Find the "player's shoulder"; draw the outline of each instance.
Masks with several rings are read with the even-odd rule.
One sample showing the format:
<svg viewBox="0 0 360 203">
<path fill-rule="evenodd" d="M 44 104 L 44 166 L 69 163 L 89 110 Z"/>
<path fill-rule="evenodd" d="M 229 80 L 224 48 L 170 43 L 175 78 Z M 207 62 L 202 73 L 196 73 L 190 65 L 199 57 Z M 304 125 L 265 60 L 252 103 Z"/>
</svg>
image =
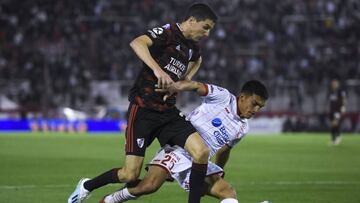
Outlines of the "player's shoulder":
<svg viewBox="0 0 360 203">
<path fill-rule="evenodd" d="M 161 26 L 163 29 L 170 30 L 172 28 L 173 28 L 174 25 L 171 23 L 167 23 Z"/>
<path fill-rule="evenodd" d="M 213 84 L 206 84 L 208 88 L 209 93 L 213 93 L 220 92 L 229 93 L 229 91 L 227 89 L 217 85 Z"/>
<path fill-rule="evenodd" d="M 204 101 L 205 103 L 214 104 L 222 104 L 227 105 L 230 103 L 232 96 L 232 94 L 226 89 L 219 86 L 214 85 L 210 84 L 206 84 L 207 89 L 207 93 L 204 97 Z"/>
<path fill-rule="evenodd" d="M 171 33 L 175 33 L 179 30 L 178 27 L 177 23 L 167 23 L 162 25 L 158 28 L 161 28 L 164 32 Z"/>
<path fill-rule="evenodd" d="M 156 39 L 158 36 L 162 36 L 162 35 L 171 33 L 171 32 L 173 25 L 171 23 L 167 23 L 167 24 L 157 26 L 151 27 L 153 28 L 148 29 L 148 33 L 152 36 L 152 38 Z"/>
</svg>

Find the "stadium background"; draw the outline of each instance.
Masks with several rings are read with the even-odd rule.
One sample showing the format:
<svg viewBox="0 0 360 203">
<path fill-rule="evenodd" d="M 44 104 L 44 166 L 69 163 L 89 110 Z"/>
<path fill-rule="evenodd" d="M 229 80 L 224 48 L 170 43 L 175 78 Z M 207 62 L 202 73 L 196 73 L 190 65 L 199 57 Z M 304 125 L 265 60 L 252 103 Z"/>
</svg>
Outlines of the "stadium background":
<svg viewBox="0 0 360 203">
<path fill-rule="evenodd" d="M 36 0 L 29 1 L 11 0 L 0 0 L 0 132 L 0 151 L 1 163 L 0 196 L 6 202 L 33 202 L 44 202 L 51 198 L 53 202 L 63 202 L 76 180 L 85 173 L 91 176 L 105 169 L 106 164 L 110 167 L 122 160 L 123 154 L 118 136 L 112 134 L 96 137 L 87 135 L 105 135 L 99 132 L 112 132 L 121 135 L 126 125 L 124 118 L 128 102 L 127 95 L 141 64 L 128 46 L 130 41 L 150 28 L 179 20 L 186 9 L 193 1 L 125 0 L 95 0 L 59 1 Z M 267 84 L 271 96 L 266 108 L 252 122 L 252 134 L 261 134 L 257 138 L 249 137 L 249 143 L 257 143 L 252 153 L 264 166 L 240 156 L 237 160 L 245 165 L 245 169 L 254 170 L 251 176 L 230 174 L 245 200 L 254 202 L 264 199 L 255 191 L 259 190 L 277 202 L 359 202 L 360 198 L 354 191 L 359 190 L 359 138 L 360 124 L 360 3 L 355 0 L 284 0 L 275 2 L 270 0 L 215 0 L 207 1 L 216 11 L 221 18 L 208 39 L 202 42 L 203 64 L 194 79 L 223 86 L 236 94 L 240 86 L 248 79 L 259 79 Z M 329 123 L 327 119 L 327 94 L 330 80 L 334 77 L 339 77 L 347 94 L 347 110 L 342 127 L 346 134 L 343 145 L 335 149 L 327 147 Z M 280 176 L 276 171 L 294 163 L 278 163 L 288 153 L 308 167 L 299 165 L 279 174 L 289 173 L 282 180 L 261 175 Z M 179 96 L 178 106 L 185 111 L 189 111 L 201 101 L 198 97 L 190 93 L 185 93 Z M 49 171 L 61 172 L 56 165 L 68 161 L 77 163 L 85 168 L 66 171 L 66 175 L 53 177 Z M 106 146 L 98 146 L 103 156 L 93 153 L 94 159 L 88 157 L 88 152 L 77 155 L 77 146 L 71 145 L 75 138 L 75 143 L 83 145 L 82 152 L 88 147 L 92 150 L 93 142 L 102 143 Z M 272 159 L 262 160 L 266 153 L 262 149 L 275 149 L 276 145 L 284 150 Z M 45 165 L 43 161 L 53 163 L 46 153 L 61 157 L 56 164 Z M 297 171 L 318 171 L 303 179 Z M 317 188 L 320 194 L 302 189 L 310 185 Z M 29 175 L 16 167 L 26 168 L 36 179 L 25 178 Z M 281 184 L 285 179 L 299 185 L 300 189 L 286 184 Z M 46 196 L 42 192 L 60 188 L 60 194 L 50 193 Z M 106 141 L 117 144 L 111 152 Z M 237 165 L 229 165 L 230 169 L 239 170 Z M 105 166 L 91 166 L 93 161 Z M 305 194 L 310 192 L 312 199 L 306 199 Z M 311 153 L 318 153 L 319 158 L 311 157 Z M 54 187 L 52 179 L 61 183 Z M 277 181 L 279 188 L 273 185 L 271 181 Z M 157 145 L 149 150 L 154 154 Z M 299 190 L 303 197 L 291 190 Z M 35 147 L 48 144 L 49 148 Z M 322 163 L 323 167 L 317 168 L 317 163 Z M 308 153 L 308 160 L 301 156 Z M 293 132 L 308 132 L 301 135 Z M 259 188 L 255 181 L 262 182 Z M 71 167 L 67 164 L 58 167 Z M 174 186 L 174 192 L 180 190 Z M 151 202 L 150 198 L 143 202 Z M 30 132 L 23 134 L 18 131 Z M 35 193 L 40 188 L 41 193 Z M 27 195 L 29 190 L 33 195 Z"/>
</svg>

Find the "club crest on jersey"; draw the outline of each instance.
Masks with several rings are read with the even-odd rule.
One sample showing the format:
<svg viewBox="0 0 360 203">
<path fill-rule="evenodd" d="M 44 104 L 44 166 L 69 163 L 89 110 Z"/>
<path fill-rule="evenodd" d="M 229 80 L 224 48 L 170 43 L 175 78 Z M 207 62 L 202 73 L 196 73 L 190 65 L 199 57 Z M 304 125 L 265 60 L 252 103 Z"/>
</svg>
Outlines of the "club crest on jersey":
<svg viewBox="0 0 360 203">
<path fill-rule="evenodd" d="M 141 149 L 144 145 L 144 138 L 138 138 L 137 140 L 137 144 Z"/>
<path fill-rule="evenodd" d="M 216 118 L 212 120 L 212 124 L 214 127 L 218 127 L 221 126 L 222 122 L 220 118 Z"/>
</svg>

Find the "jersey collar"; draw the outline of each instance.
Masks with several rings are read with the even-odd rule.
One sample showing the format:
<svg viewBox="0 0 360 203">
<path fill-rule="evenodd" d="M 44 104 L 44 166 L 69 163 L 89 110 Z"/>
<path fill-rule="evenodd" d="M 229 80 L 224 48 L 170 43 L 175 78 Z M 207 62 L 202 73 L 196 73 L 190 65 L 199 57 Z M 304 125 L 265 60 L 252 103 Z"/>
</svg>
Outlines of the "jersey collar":
<svg viewBox="0 0 360 203">
<path fill-rule="evenodd" d="M 179 34 L 181 37 L 182 38 L 186 41 L 188 42 L 197 43 L 195 44 L 199 43 L 192 40 L 186 38 L 180 28 L 180 23 L 174 23 L 177 25 L 175 26 L 177 30 L 179 33 Z"/>
<path fill-rule="evenodd" d="M 180 28 L 180 23 L 176 23 L 176 26 L 177 30 L 183 39 L 184 38 L 186 40 L 187 40 L 184 35 Z"/>
</svg>

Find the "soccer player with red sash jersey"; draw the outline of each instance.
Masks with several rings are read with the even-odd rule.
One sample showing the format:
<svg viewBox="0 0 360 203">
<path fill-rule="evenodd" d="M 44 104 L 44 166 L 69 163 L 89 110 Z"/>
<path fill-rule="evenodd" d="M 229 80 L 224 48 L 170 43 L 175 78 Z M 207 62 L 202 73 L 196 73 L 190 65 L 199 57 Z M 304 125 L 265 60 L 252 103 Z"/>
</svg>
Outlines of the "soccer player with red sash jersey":
<svg viewBox="0 0 360 203">
<path fill-rule="evenodd" d="M 175 107 L 176 95 L 172 95 L 167 100 L 163 100 L 165 93 L 156 92 L 155 88 L 165 88 L 179 80 L 190 80 L 197 71 L 202 61 L 199 50 L 198 42 L 209 35 L 217 20 L 217 16 L 209 6 L 198 2 L 190 7 L 183 22 L 168 24 L 150 29 L 143 35 L 136 38 L 130 43 L 131 47 L 144 64 L 129 95 L 128 124 L 126 132 L 125 162 L 122 168 L 114 168 L 92 179 L 83 178 L 79 182 L 75 190 L 68 199 L 68 203 L 79 203 L 88 197 L 91 191 L 110 183 L 129 183 L 137 180 L 140 173 L 147 146 L 148 147 L 156 137 L 162 146 L 166 144 L 181 146 L 192 156 L 193 160 L 190 179 L 191 185 L 189 196 L 189 203 L 199 203 L 206 173 L 209 154 L 209 149 L 189 121 L 179 115 L 179 110 Z"/>
</svg>

